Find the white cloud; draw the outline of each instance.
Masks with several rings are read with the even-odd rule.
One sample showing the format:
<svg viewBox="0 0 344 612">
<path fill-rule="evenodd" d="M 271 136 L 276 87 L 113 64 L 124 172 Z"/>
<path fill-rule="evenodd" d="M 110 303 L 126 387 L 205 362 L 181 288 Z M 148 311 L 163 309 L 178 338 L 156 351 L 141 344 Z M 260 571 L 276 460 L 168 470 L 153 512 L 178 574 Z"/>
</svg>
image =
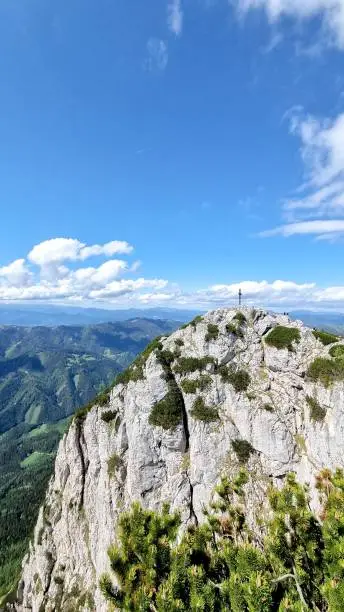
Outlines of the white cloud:
<svg viewBox="0 0 344 612">
<path fill-rule="evenodd" d="M 294 281 L 276 280 L 270 282 L 266 280 L 244 280 L 239 283 L 219 283 L 190 292 L 182 291 L 178 285 L 159 278 L 134 277 L 136 266 L 123 259 L 108 259 L 96 267 L 83 265 L 83 260 L 92 255 L 107 257 L 115 251 L 127 251 L 128 255 L 133 250 L 126 242 L 113 241 L 110 246 L 88 247 L 76 239 L 54 239 L 35 246 L 30 252 L 30 258 L 16 260 L 0 268 L 0 301 L 49 301 L 63 303 L 100 304 L 119 307 L 167 304 L 174 306 L 209 308 L 236 305 L 239 287 L 242 291 L 244 304 L 265 307 L 276 307 L 284 310 L 294 307 L 326 307 L 344 310 L 344 286 L 326 287 L 322 288 L 311 282 L 299 283 Z M 330 237 L 344 231 L 344 220 L 331 221 L 319 220 L 315 222 L 306 222 L 278 228 L 272 232 L 288 235 L 295 233 L 312 233 L 322 237 Z"/>
<path fill-rule="evenodd" d="M 321 17 L 323 30 L 327 43 L 336 45 L 339 49 L 344 49 L 344 4 L 343 0 L 229 0 L 229 4 L 234 4 L 242 15 L 251 10 L 264 10 L 270 23 L 275 23 L 283 17 L 295 18 L 297 20 L 305 20 L 317 17 Z"/>
<path fill-rule="evenodd" d="M 344 222 L 339 218 L 344 216 L 344 113 L 332 119 L 321 119 L 311 116 L 304 116 L 299 108 L 286 114 L 290 120 L 290 133 L 300 138 L 300 153 L 304 166 L 305 183 L 297 189 L 297 197 L 287 199 L 283 205 L 284 214 L 288 223 L 276 228 L 261 233 L 262 236 L 305 234 L 315 234 L 319 240 L 332 240 L 344 235 Z"/>
<path fill-rule="evenodd" d="M 318 119 L 312 116 L 303 117 L 297 112 L 291 119 L 291 132 L 299 136 L 301 140 L 301 152 L 308 174 L 310 185 L 320 187 L 328 184 L 344 174 L 344 113 L 333 119 Z"/>
<path fill-rule="evenodd" d="M 129 254 L 133 251 L 133 247 L 126 242 L 122 241 L 114 241 L 101 245 L 97 245 L 87 246 L 78 240 L 69 238 L 54 238 L 43 242 L 33 247 L 28 256 L 29 261 L 40 266 L 44 266 L 52 263 L 55 264 L 65 261 L 71 261 L 84 260 L 92 256 L 100 255 L 109 256 L 116 254 Z"/>
<path fill-rule="evenodd" d="M 31 279 L 31 274 L 29 270 L 26 266 L 24 259 L 19 259 L 14 261 L 10 264 L 6 266 L 0 268 L 0 285 L 6 282 L 6 283 L 14 286 L 15 287 L 19 287 L 28 285 Z"/>
<path fill-rule="evenodd" d="M 125 279 L 117 280 L 119 276 L 136 273 L 140 263 L 136 261 L 130 265 L 124 259 L 110 259 L 102 263 L 97 267 L 83 267 L 81 262 L 93 256 L 107 258 L 117 253 L 128 255 L 132 253 L 134 247 L 123 241 L 114 241 L 101 245 L 94 245 L 88 246 L 76 239 L 54 238 L 34 246 L 27 256 L 27 260 L 20 259 L 0 268 L 0 300 L 56 300 L 79 301 L 105 299 L 109 301 L 117 297 L 141 292 L 142 296 L 148 288 L 150 294 L 159 291 L 167 285 L 167 281 L 160 279 Z"/>
<path fill-rule="evenodd" d="M 183 24 L 183 13 L 181 7 L 181 0 L 171 0 L 168 5 L 168 25 L 170 30 L 177 36 L 181 35 Z"/>
<path fill-rule="evenodd" d="M 126 280 L 114 281 L 110 283 L 105 287 L 101 289 L 91 291 L 89 297 L 95 299 L 106 299 L 115 297 L 147 288 L 162 289 L 168 285 L 167 281 L 159 279 L 147 280 L 143 278 L 141 278 L 134 280 Z"/>
<path fill-rule="evenodd" d="M 146 70 L 151 71 L 157 71 L 162 72 L 166 69 L 168 62 L 168 51 L 167 44 L 163 40 L 155 38 L 150 38 L 147 43 L 147 57 L 144 63 Z"/>
<path fill-rule="evenodd" d="M 327 234 L 335 235 L 335 234 L 339 235 L 344 233 L 344 220 L 313 220 L 311 221 L 299 222 L 283 225 L 274 229 L 265 231 L 260 234 L 262 237 L 266 237 L 278 235 L 282 235 L 287 237 L 294 235 L 311 234 L 324 236 Z"/>
</svg>

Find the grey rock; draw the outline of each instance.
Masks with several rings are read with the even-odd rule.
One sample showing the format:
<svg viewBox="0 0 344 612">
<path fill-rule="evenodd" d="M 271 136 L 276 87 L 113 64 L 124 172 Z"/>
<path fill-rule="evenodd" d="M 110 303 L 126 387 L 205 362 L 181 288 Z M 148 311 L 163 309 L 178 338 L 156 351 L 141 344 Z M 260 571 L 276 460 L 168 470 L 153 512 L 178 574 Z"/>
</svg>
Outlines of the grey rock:
<svg viewBox="0 0 344 612">
<path fill-rule="evenodd" d="M 29 552 L 24 562 L 16 609 L 21 611 L 86 610 L 107 611 L 107 605 L 99 589 L 99 579 L 103 572 L 109 571 L 107 549 L 116 538 L 116 528 L 120 515 L 137 499 L 145 507 L 157 509 L 165 502 L 180 510 L 184 526 L 195 520 L 202 521 L 202 507 L 209 502 L 214 487 L 223 473 L 236 474 L 240 465 L 232 446 L 232 440 L 247 440 L 254 449 L 247 466 L 255 473 L 255 483 L 249 491 L 248 517 L 254 526 L 255 515 L 265 504 L 267 486 L 272 482 L 280 485 L 287 473 L 294 470 L 300 482 L 309 483 L 313 507 L 317 508 L 315 476 L 323 466 L 332 469 L 344 465 L 344 383 L 337 383 L 328 388 L 309 382 L 305 376 L 308 366 L 316 357 L 327 355 L 330 347 L 323 346 L 301 322 L 291 322 L 286 316 L 241 309 L 248 322 L 241 326 L 243 337 L 226 332 L 226 325 L 232 322 L 237 310 L 221 309 L 207 314 L 195 327 L 190 325 L 163 340 L 163 348 L 171 351 L 180 350 L 183 356 L 213 357 L 216 363 L 246 369 L 251 379 L 248 391 L 237 393 L 231 384 L 223 382 L 213 363 L 206 368 L 212 379 L 212 385 L 201 393 L 206 405 L 218 407 L 220 420 L 206 424 L 190 416 L 195 395 L 183 393 L 186 421 L 173 430 L 165 430 L 148 423 L 153 405 L 167 394 L 168 386 L 155 354 L 150 355 L 144 367 L 144 379 L 113 388 L 108 408 L 94 405 L 82 426 L 73 423 L 60 444 L 56 460 L 55 471 L 39 516 Z M 301 338 L 292 351 L 279 350 L 264 343 L 264 336 L 276 325 L 294 326 L 300 330 Z M 327 409 L 324 421 L 320 423 L 311 421 L 306 395 L 314 397 Z M 207 323 L 218 324 L 219 335 L 216 340 L 206 342 Z M 100 416 L 108 409 L 119 413 L 116 420 L 106 424 Z M 117 469 L 109 470 L 108 462 L 115 454 L 118 459 Z M 200 376 L 197 372 L 186 376 L 191 380 Z M 183 376 L 174 374 L 179 387 Z M 182 347 L 176 346 L 176 339 L 184 340 Z"/>
</svg>

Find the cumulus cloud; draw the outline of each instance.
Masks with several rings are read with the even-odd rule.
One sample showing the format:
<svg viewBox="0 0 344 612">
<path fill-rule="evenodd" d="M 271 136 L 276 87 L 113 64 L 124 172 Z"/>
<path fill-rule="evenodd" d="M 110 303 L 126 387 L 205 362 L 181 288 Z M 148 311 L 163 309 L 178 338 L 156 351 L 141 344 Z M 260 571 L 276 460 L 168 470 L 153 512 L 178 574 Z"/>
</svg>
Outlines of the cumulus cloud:
<svg viewBox="0 0 344 612">
<path fill-rule="evenodd" d="M 167 281 L 160 279 L 117 279 L 122 275 L 135 273 L 140 263 L 136 261 L 131 264 L 122 259 L 115 259 L 110 257 L 116 254 L 130 255 L 134 248 L 125 241 L 114 241 L 101 245 L 87 245 L 76 239 L 68 238 L 55 238 L 35 245 L 29 253 L 26 259 L 20 259 L 0 268 L 0 300 L 80 300 L 101 300 L 106 299 L 110 301 L 114 298 L 139 292 L 145 292 L 148 288 L 150 293 L 163 288 L 167 285 Z M 82 262 L 92 257 L 111 258 L 106 261 L 97 266 L 83 266 Z"/>
<path fill-rule="evenodd" d="M 182 31 L 183 21 L 183 13 L 181 7 L 181 0 L 171 0 L 168 5 L 168 24 L 169 28 L 176 36 L 180 35 Z"/>
<path fill-rule="evenodd" d="M 168 51 L 167 44 L 163 40 L 155 38 L 150 38 L 147 43 L 147 55 L 146 59 L 144 63 L 144 67 L 149 71 L 155 71 L 162 72 L 166 69 L 168 62 Z"/>
<path fill-rule="evenodd" d="M 31 279 L 31 274 L 25 263 L 25 259 L 19 259 L 14 261 L 8 265 L 0 268 L 0 284 L 9 284 L 15 287 L 20 287 L 25 286 L 29 284 Z"/>
<path fill-rule="evenodd" d="M 252 10 L 263 10 L 267 16 L 270 23 L 275 23 L 283 17 L 287 17 L 294 18 L 298 20 L 307 20 L 318 17 L 322 20 L 322 29 L 327 43 L 335 45 L 340 49 L 344 49 L 344 5 L 343 0 L 229 0 L 230 4 L 234 4 L 242 15 Z"/>
<path fill-rule="evenodd" d="M 122 241 L 114 241 L 101 245 L 96 245 L 88 246 L 76 239 L 66 238 L 56 238 L 44 241 L 37 245 L 29 252 L 28 257 L 29 261 L 40 266 L 46 265 L 52 263 L 56 264 L 65 261 L 71 261 L 84 260 L 90 257 L 103 255 L 109 257 L 118 254 L 129 254 L 133 251 L 133 247 L 126 242 Z"/>
<path fill-rule="evenodd" d="M 290 280 L 244 280 L 239 283 L 219 283 L 190 292 L 182 291 L 178 285 L 161 278 L 134 277 L 137 270 L 138 262 L 111 257 L 113 253 L 121 253 L 129 258 L 134 248 L 125 242 L 115 241 L 102 245 L 88 246 L 75 239 L 58 238 L 47 241 L 34 246 L 26 258 L 18 259 L 0 268 L 0 300 L 10 302 L 35 301 L 66 303 L 102 304 L 107 307 L 150 306 L 162 305 L 207 308 L 236 305 L 238 297 L 238 290 L 242 290 L 244 303 L 249 305 L 285 309 L 296 307 L 323 307 L 344 309 L 344 286 L 319 288 L 312 282 L 300 283 Z M 306 222 L 302 228 L 300 224 L 289 225 L 288 233 L 313 233 L 321 235 L 331 235 L 337 231 L 344 232 L 344 221 L 326 221 L 318 220 L 319 227 Z M 95 266 L 84 266 L 85 259 L 92 256 L 103 257 L 104 261 Z M 286 229 L 278 228 L 273 233 L 286 233 Z"/>
<path fill-rule="evenodd" d="M 198 291 L 192 294 L 175 294 L 172 301 L 178 305 L 205 308 L 230 307 L 238 304 L 238 290 L 242 289 L 243 304 L 254 307 L 273 308 L 284 310 L 300 308 L 319 309 L 326 308 L 340 310 L 344 310 L 344 286 L 339 286 L 323 288 L 317 287 L 315 283 L 297 283 L 293 281 L 278 280 L 271 282 L 265 280 L 261 281 L 244 280 L 239 283 L 214 285 L 204 290 Z"/>
</svg>

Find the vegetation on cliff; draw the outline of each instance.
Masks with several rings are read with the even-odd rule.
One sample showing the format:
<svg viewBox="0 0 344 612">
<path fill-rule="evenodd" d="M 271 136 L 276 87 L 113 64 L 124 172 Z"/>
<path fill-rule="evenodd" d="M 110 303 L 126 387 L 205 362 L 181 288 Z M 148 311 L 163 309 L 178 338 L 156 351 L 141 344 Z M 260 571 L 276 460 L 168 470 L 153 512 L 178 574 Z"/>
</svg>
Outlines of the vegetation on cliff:
<svg viewBox="0 0 344 612">
<path fill-rule="evenodd" d="M 110 548 L 109 555 L 112 569 L 120 586 L 115 587 L 110 576 L 104 575 L 101 581 L 101 589 L 106 598 L 119 609 L 126 611 L 187 612 L 244 612 L 305 612 L 311 610 L 341 612 L 344 608 L 344 473 L 338 470 L 334 475 L 325 469 L 319 476 L 317 484 L 323 505 L 321 521 L 310 511 L 307 489 L 296 482 L 294 475 L 290 474 L 281 490 L 270 487 L 268 496 L 270 511 L 265 518 L 261 517 L 261 537 L 257 538 L 251 531 L 245 519 L 247 471 L 242 470 L 234 481 L 224 478 L 216 489 L 215 500 L 205 512 L 205 522 L 201 525 L 189 527 L 180 541 L 176 540 L 181 519 L 177 513 L 170 514 L 166 505 L 159 514 L 135 504 L 130 512 L 122 515 L 119 527 L 119 544 Z"/>
</svg>

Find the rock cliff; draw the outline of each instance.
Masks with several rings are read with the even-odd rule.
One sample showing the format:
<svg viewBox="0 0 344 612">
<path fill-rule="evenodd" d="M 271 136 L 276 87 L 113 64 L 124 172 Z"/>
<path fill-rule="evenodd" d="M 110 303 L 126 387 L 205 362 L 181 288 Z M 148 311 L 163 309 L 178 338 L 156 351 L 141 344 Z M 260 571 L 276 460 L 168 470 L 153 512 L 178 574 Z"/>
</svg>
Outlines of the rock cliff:
<svg viewBox="0 0 344 612">
<path fill-rule="evenodd" d="M 264 505 L 268 482 L 281 483 L 288 472 L 295 471 L 299 480 L 310 484 L 314 507 L 317 503 L 313 480 L 321 468 L 343 466 L 344 420 L 344 383 L 340 381 L 327 385 L 307 375 L 308 368 L 317 357 L 328 357 L 332 344 L 324 345 L 302 322 L 292 322 L 286 316 L 250 310 L 219 309 L 164 338 L 133 367 L 112 390 L 107 405 L 95 405 L 84 418 L 76 418 L 59 446 L 54 474 L 41 509 L 30 550 L 24 562 L 16 610 L 37 612 L 88 610 L 107 611 L 107 605 L 98 588 L 99 578 L 108 568 L 107 549 L 116 537 L 116 522 L 121 512 L 137 499 L 146 507 L 157 509 L 164 501 L 181 511 L 183 523 L 202 521 L 202 508 L 209 500 L 214 486 L 222 473 L 237 473 L 240 463 L 246 463 L 255 478 L 249 494 L 248 512 L 254 524 L 254 516 Z M 267 341 L 272 330 L 281 326 L 297 330 L 287 348 L 277 348 Z"/>
</svg>

